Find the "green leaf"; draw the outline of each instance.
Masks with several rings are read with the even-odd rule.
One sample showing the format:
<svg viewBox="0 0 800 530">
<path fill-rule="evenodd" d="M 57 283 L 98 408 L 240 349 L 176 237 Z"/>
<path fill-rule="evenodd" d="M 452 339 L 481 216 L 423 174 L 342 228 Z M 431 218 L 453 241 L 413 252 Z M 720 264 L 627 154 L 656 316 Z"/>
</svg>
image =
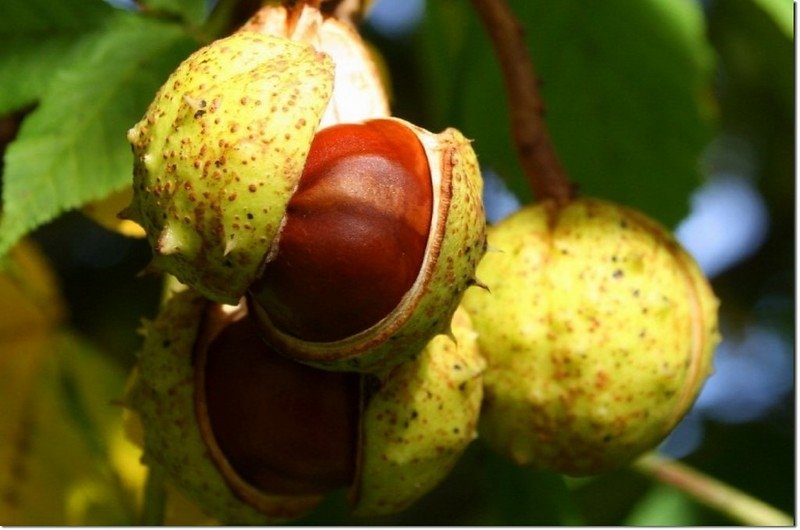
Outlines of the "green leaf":
<svg viewBox="0 0 800 530">
<path fill-rule="evenodd" d="M 10 525 L 107 525 L 132 524 L 134 520 L 134 493 L 122 483 L 122 469 L 114 464 L 123 457 L 134 458 L 132 465 L 138 466 L 129 444 L 123 439 L 121 407 L 112 404 L 122 396 L 125 375 L 82 339 L 63 331 L 60 335 L 30 337 L 0 344 L 0 370 L 4 383 L 0 388 L 4 411 L 0 419 L 0 453 L 3 457 L 0 474 L 0 521 Z M 70 389 L 65 394 L 65 380 Z"/>
<path fill-rule="evenodd" d="M 75 62 L 56 72 L 52 81 L 42 96 L 42 103 L 25 121 L 16 140 L 6 150 L 3 198 L 3 218 L 0 224 L 0 255 L 4 254 L 21 236 L 65 211 L 103 197 L 124 185 L 131 177 L 131 156 L 125 133 L 143 114 L 155 91 L 175 66 L 194 46 L 180 27 L 120 12 L 105 29 L 81 45 Z"/>
<path fill-rule="evenodd" d="M 150 9 L 175 14 L 191 24 L 198 25 L 202 24 L 206 19 L 208 15 L 208 2 L 205 0 L 144 0 L 139 2 L 145 10 Z"/>
<path fill-rule="evenodd" d="M 690 526 L 698 524 L 697 505 L 684 493 L 676 489 L 663 485 L 654 485 L 648 492 L 635 506 L 624 522 L 624 526 Z"/>
<path fill-rule="evenodd" d="M 770 16 L 778 27 L 787 38 L 793 38 L 794 34 L 793 5 L 793 0 L 752 0 L 754 4 Z"/>
<path fill-rule="evenodd" d="M 690 0 L 612 0 L 589 2 L 578 0 L 518 0 L 511 2 L 513 10 L 526 28 L 526 38 L 540 76 L 548 126 L 562 161 L 583 195 L 597 196 L 634 206 L 670 225 L 678 220 L 688 208 L 688 195 L 700 180 L 697 168 L 700 155 L 710 136 L 710 81 L 713 57 L 705 37 L 704 17 L 697 2 Z M 510 136 L 507 103 L 500 70 L 485 31 L 474 21 L 468 31 L 470 38 L 462 52 L 469 58 L 451 99 L 459 105 L 454 114 L 465 135 L 476 140 L 474 145 L 483 166 L 498 171 L 524 200 L 531 196 Z"/>
<path fill-rule="evenodd" d="M 101 0 L 66 0 L 55 2 L 48 0 L 13 0 L 4 4 L 3 15 L 0 19 L 0 38 L 4 44 L 0 48 L 0 96 L 0 115 L 34 103 L 46 89 L 58 67 L 68 61 L 76 45 L 101 26 L 115 10 Z"/>
<path fill-rule="evenodd" d="M 747 99 L 768 97 L 774 98 L 788 111 L 792 111 L 794 104 L 793 29 L 792 0 L 728 0 L 712 4 L 709 15 L 711 39 L 718 51 L 725 69 L 726 81 L 732 86 L 732 90 L 748 92 L 742 95 Z M 754 110 L 763 114 L 763 105 Z M 753 109 L 743 108 L 744 113 Z M 735 102 L 739 105 L 744 102 Z"/>
<path fill-rule="evenodd" d="M 713 2 L 708 14 L 710 39 L 718 53 L 721 73 L 719 83 L 722 124 L 727 133 L 743 138 L 756 149 L 756 171 L 758 187 L 769 203 L 774 227 L 786 226 L 788 231 L 785 235 L 773 231 L 776 242 L 793 236 L 792 228 L 795 216 L 794 202 L 786 199 L 794 196 L 796 188 L 795 161 L 795 80 L 792 5 L 790 0 L 728 0 Z M 786 247 L 786 257 L 791 260 L 792 248 Z"/>
<path fill-rule="evenodd" d="M 539 471 L 514 464 L 509 460 L 489 450 L 485 462 L 487 477 L 485 494 L 488 504 L 488 510 L 494 513 L 496 520 L 505 525 L 562 525 L 573 526 L 582 524 L 582 520 L 561 475 L 547 471 Z"/>
<path fill-rule="evenodd" d="M 426 3 L 426 15 L 422 21 L 422 28 L 419 34 L 420 39 L 417 44 L 419 51 L 415 56 L 428 80 L 425 92 L 426 97 L 422 103 L 426 106 L 425 111 L 431 116 L 431 122 L 425 125 L 432 130 L 440 130 L 452 124 L 453 118 L 454 100 L 460 93 L 459 82 L 467 63 L 467 57 L 463 52 L 465 44 L 469 39 L 469 31 L 475 20 L 463 2 L 440 1 Z M 446 64 L 450 68 L 442 68 Z"/>
</svg>

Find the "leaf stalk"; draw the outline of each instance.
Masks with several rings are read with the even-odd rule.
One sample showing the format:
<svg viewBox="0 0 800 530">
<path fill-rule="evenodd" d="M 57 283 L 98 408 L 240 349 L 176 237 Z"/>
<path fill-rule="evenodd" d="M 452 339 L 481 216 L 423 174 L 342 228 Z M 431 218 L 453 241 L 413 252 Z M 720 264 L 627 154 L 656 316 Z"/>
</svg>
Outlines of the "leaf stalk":
<svg viewBox="0 0 800 530">
<path fill-rule="evenodd" d="M 794 520 L 791 516 L 752 496 L 680 462 L 650 452 L 634 463 L 633 468 L 640 473 L 650 478 L 679 489 L 700 503 L 721 513 L 741 524 L 752 526 L 794 526 Z"/>
</svg>

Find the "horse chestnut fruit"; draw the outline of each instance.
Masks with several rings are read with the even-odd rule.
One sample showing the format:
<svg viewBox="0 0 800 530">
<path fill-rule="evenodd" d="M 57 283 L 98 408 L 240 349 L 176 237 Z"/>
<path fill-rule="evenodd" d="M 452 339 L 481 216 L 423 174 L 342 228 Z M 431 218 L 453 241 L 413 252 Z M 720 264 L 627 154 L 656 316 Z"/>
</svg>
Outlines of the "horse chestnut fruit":
<svg viewBox="0 0 800 530">
<path fill-rule="evenodd" d="M 435 486 L 448 472 L 468 443 L 475 438 L 482 393 L 481 374 L 484 367 L 467 314 L 457 310 L 451 323 L 455 340 L 442 334 L 433 339 L 414 359 L 376 375 L 324 371 L 286 359 L 261 340 L 244 304 L 226 307 L 209 301 L 190 289 L 171 296 L 156 320 L 145 325 L 145 343 L 139 358 L 137 375 L 125 402 L 139 415 L 144 429 L 144 459 L 158 462 L 176 485 L 214 517 L 226 523 L 260 523 L 285 521 L 299 517 L 311 510 L 329 490 L 348 488 L 352 512 L 365 516 L 391 513 L 403 509 Z"/>
<path fill-rule="evenodd" d="M 144 226 L 155 255 L 152 263 L 216 302 L 235 304 L 246 293 L 263 337 L 285 356 L 328 369 L 377 372 L 414 356 L 435 335 L 445 331 L 465 289 L 474 282 L 474 271 L 485 249 L 485 219 L 481 198 L 482 186 L 477 161 L 468 141 L 453 128 L 436 135 L 399 119 L 380 117 L 358 123 L 322 124 L 323 115 L 346 121 L 353 106 L 345 103 L 349 77 L 334 87 L 333 78 L 353 65 L 334 65 L 326 53 L 311 48 L 313 24 L 302 31 L 288 29 L 286 20 L 276 26 L 248 24 L 245 29 L 203 48 L 184 61 L 162 87 L 142 120 L 128 134 L 134 149 L 134 199 L 126 214 Z M 340 63 L 349 57 L 339 45 L 332 47 Z M 283 31 L 297 40 L 271 35 Z"/>
<path fill-rule="evenodd" d="M 250 32 L 238 32 L 198 50 L 182 63 L 161 88 L 141 121 L 127 133 L 134 152 L 133 202 L 122 214 L 142 225 L 154 252 L 153 265 L 177 277 L 213 300 L 235 304 L 255 278 L 280 231 L 287 203 L 297 185 L 314 134 L 333 88 L 333 64 L 327 56 L 304 44 Z"/>
<path fill-rule="evenodd" d="M 262 342 L 253 322 L 247 318 L 244 306 L 228 313 L 217 304 L 208 304 L 194 350 L 196 369 L 196 413 L 211 455 L 218 467 L 231 466 L 227 469 L 258 490 L 274 494 L 305 495 L 322 494 L 333 488 L 346 486 L 353 481 L 358 434 L 359 378 L 356 374 L 318 370 L 286 359 Z"/>
<path fill-rule="evenodd" d="M 343 339 L 368 328 L 387 316 L 411 288 L 420 271 L 430 230 L 433 207 L 430 170 L 424 148 L 412 131 L 397 121 L 374 120 L 361 124 L 340 124 L 322 130 L 314 137 L 298 188 L 289 202 L 276 256 L 267 263 L 261 276 L 250 288 L 252 300 L 260 305 L 271 320 L 286 333 L 308 340 L 324 342 Z"/>
<path fill-rule="evenodd" d="M 482 439 L 517 463 L 575 475 L 594 474 L 624 465 L 662 440 L 687 412 L 709 372 L 713 350 L 718 341 L 717 300 L 696 264 L 667 231 L 637 211 L 603 201 L 583 198 L 563 206 L 548 202 L 525 208 L 489 229 L 489 243 L 499 251 L 486 256 L 477 273 L 491 291 L 469 290 L 462 303 L 471 314 L 487 364 L 484 405 L 480 427 Z"/>
</svg>

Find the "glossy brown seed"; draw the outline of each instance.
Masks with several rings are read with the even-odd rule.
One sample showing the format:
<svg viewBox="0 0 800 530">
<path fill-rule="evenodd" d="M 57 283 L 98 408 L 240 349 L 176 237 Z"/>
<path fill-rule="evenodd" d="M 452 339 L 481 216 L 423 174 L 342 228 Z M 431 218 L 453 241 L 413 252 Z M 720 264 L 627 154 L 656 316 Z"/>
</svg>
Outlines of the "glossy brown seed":
<svg viewBox="0 0 800 530">
<path fill-rule="evenodd" d="M 375 120 L 360 124 L 336 125 L 320 131 L 314 139 L 298 189 L 289 204 L 276 258 L 267 265 L 261 279 L 250 288 L 251 299 L 262 306 L 276 327 L 285 333 L 310 341 L 324 342 L 342 339 L 369 328 L 388 315 L 414 283 L 420 270 L 431 225 L 433 199 L 430 172 L 425 151 L 415 134 L 404 125 L 390 120 Z"/>
<path fill-rule="evenodd" d="M 219 452 L 243 480 L 260 491 L 273 494 L 321 494 L 338 487 L 347 487 L 353 482 L 358 434 L 359 400 L 359 380 L 357 375 L 322 371 L 283 358 L 263 343 L 254 324 L 241 312 L 233 318 L 225 316 L 216 305 L 207 314 L 205 327 L 212 330 L 212 336 L 199 341 L 195 361 L 202 364 L 202 406 L 198 410 L 205 411 Z"/>
</svg>

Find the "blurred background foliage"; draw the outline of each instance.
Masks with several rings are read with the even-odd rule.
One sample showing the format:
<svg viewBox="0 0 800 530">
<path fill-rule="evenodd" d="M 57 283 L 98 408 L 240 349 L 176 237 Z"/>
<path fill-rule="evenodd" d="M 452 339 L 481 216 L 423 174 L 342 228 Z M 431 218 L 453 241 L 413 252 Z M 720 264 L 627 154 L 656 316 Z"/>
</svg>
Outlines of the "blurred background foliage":
<svg viewBox="0 0 800 530">
<path fill-rule="evenodd" d="M 660 449 L 793 515 L 795 498 L 794 323 L 795 241 L 794 34 L 792 0 L 515 0 L 509 2 L 526 29 L 526 37 L 541 80 L 548 125 L 563 162 L 582 194 L 606 198 L 639 208 L 673 229 L 709 275 L 720 300 L 724 339 L 715 356 L 716 371 L 690 414 Z M 170 71 L 194 48 L 237 27 L 260 5 L 256 0 L 108 0 L 9 0 L 0 23 L 0 145 L 3 151 L 1 250 L 5 255 L 0 281 L 0 473 L 0 524 L 129 524 L 137 522 L 145 471 L 138 461 L 135 426 L 125 419 L 118 401 L 142 338 L 135 334 L 141 318 L 156 315 L 162 282 L 154 276 L 137 276 L 151 257 L 146 243 L 108 228 L 124 202 L 132 164 L 125 136 Z M 488 39 L 466 0 L 377 0 L 360 29 L 386 62 L 395 114 L 435 131 L 453 125 L 472 138 L 486 176 L 487 211 L 492 222 L 533 198 L 514 153 L 502 80 Z M 715 525 L 732 523 L 682 493 L 626 470 L 581 480 L 515 467 L 489 451 L 477 441 L 442 485 L 404 514 L 370 521 L 348 518 L 343 495 L 333 495 L 300 524 Z M 167 523 L 201 524 L 209 521 L 176 492 L 171 492 Z"/>
</svg>

